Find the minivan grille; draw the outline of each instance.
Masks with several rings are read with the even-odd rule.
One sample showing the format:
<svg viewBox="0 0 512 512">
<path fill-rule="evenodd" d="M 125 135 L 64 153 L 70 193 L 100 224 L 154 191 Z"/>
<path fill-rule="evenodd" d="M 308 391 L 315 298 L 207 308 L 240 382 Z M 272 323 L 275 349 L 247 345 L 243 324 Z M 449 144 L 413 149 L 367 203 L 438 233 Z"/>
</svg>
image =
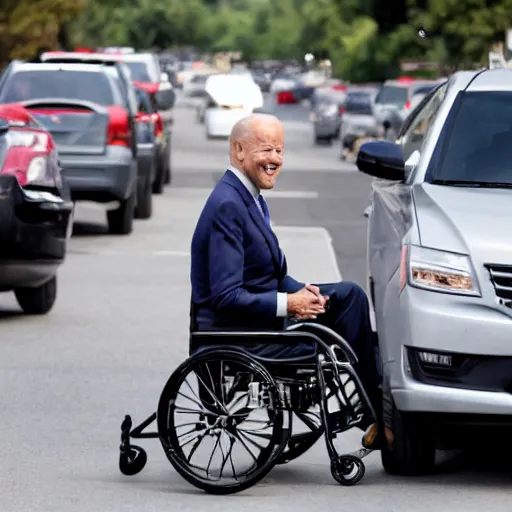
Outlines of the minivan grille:
<svg viewBox="0 0 512 512">
<path fill-rule="evenodd" d="M 496 294 L 501 303 L 509 307 L 512 307 L 512 265 L 503 265 L 487 264 L 486 266 L 490 273 L 491 279 L 495 289 Z"/>
</svg>

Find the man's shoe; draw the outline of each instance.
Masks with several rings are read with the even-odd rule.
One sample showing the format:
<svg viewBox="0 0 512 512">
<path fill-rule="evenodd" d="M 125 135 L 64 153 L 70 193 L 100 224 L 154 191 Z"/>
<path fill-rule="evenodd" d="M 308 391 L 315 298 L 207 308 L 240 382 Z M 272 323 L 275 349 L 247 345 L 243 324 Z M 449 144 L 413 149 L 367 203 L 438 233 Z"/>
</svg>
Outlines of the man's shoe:
<svg viewBox="0 0 512 512">
<path fill-rule="evenodd" d="M 367 429 L 362 439 L 362 446 L 367 449 L 371 449 L 373 450 L 380 449 L 379 442 L 378 427 L 376 423 L 372 423 Z"/>
</svg>

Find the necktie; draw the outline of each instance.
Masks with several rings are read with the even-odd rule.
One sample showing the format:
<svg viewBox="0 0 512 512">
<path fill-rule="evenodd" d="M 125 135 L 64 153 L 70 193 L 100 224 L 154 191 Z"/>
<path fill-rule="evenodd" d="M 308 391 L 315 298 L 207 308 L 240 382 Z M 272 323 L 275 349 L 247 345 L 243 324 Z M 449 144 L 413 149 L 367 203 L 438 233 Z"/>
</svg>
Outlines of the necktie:
<svg viewBox="0 0 512 512">
<path fill-rule="evenodd" d="M 270 215 L 269 211 L 268 206 L 264 198 L 260 193 L 258 197 L 258 202 L 260 206 L 266 223 L 269 228 L 271 227 L 270 220 Z"/>
</svg>

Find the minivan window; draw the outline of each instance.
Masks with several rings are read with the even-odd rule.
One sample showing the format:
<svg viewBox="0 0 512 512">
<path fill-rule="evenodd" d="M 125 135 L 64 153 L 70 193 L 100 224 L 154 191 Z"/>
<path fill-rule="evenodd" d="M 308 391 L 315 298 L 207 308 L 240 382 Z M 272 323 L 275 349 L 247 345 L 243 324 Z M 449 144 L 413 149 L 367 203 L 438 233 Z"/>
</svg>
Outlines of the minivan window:
<svg viewBox="0 0 512 512">
<path fill-rule="evenodd" d="M 19 102 L 43 98 L 59 98 L 89 101 L 102 105 L 114 105 L 114 100 L 111 85 L 107 76 L 103 73 L 71 70 L 55 70 L 39 69 L 41 70 L 18 71 L 8 79 L 1 94 L 1 102 Z"/>
<path fill-rule="evenodd" d="M 404 87 L 394 86 L 389 85 L 385 85 L 381 87 L 376 99 L 376 103 L 383 104 L 389 104 L 399 106 L 403 106 L 408 100 L 408 89 Z"/>
</svg>

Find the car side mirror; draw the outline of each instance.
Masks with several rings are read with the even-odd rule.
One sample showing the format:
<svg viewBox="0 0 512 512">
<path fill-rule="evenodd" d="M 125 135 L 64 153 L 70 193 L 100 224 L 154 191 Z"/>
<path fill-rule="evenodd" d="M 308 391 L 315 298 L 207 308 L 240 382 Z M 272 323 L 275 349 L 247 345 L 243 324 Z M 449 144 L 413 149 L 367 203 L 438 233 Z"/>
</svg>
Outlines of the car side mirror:
<svg viewBox="0 0 512 512">
<path fill-rule="evenodd" d="M 357 158 L 356 165 L 360 171 L 371 176 L 378 178 L 396 181 L 403 181 L 405 178 L 405 166 L 401 146 L 389 141 L 375 141 L 365 143 L 360 147 Z"/>
</svg>

